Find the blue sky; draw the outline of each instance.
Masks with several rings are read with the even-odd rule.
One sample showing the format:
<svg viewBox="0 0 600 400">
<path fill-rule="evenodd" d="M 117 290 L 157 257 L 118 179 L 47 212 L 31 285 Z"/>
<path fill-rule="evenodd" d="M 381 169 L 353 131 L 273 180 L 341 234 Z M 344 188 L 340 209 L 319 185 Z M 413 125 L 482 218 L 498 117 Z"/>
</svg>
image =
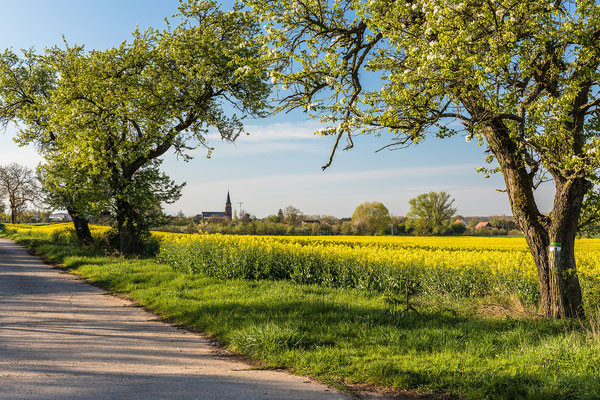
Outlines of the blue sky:
<svg viewBox="0 0 600 400">
<path fill-rule="evenodd" d="M 393 215 L 405 215 L 409 209 L 408 200 L 422 193 L 433 191 L 446 191 L 454 198 L 458 213 L 465 215 L 511 215 L 507 195 L 496 190 L 504 187 L 502 176 L 485 179 L 474 170 L 483 165 L 484 151 L 473 142 L 466 143 L 463 136 L 442 140 L 432 138 L 415 147 L 403 150 L 374 152 L 389 142 L 385 137 L 360 137 L 355 142 L 355 148 L 346 152 L 339 152 L 330 168 L 323 172 L 320 167 L 327 161 L 333 140 L 329 137 L 314 137 L 313 132 L 321 126 L 301 113 L 290 113 L 247 122 L 248 136 L 242 137 L 234 144 L 224 143 L 214 137 L 209 143 L 216 148 L 210 160 L 203 149 L 196 150 L 192 161 L 184 162 L 171 155 L 166 157 L 163 166 L 166 172 L 178 182 L 187 182 L 181 200 L 165 208 L 169 214 L 182 210 L 186 215 L 194 215 L 204 210 L 217 211 L 223 209 L 228 188 L 236 210 L 241 207 L 259 217 L 276 213 L 278 209 L 293 205 L 307 214 L 328 214 L 340 217 L 349 216 L 357 205 L 365 201 L 382 201 Z M 164 26 L 164 19 L 176 12 L 178 0 L 23 0 L 16 2 L 3 1 L 0 10 L 3 17 L 0 26 L 0 50 L 11 46 L 14 50 L 33 47 L 37 49 L 62 44 L 62 34 L 73 44 L 85 44 L 87 48 L 104 49 L 129 39 L 131 32 L 138 26 L 143 29 L 149 26 L 157 28 Z M 14 126 L 0 137 L 0 164 L 15 162 L 34 167 L 41 161 L 33 148 L 19 148 L 12 141 Z M 547 210 L 551 207 L 552 193 L 549 187 L 540 190 L 538 197 L 542 209 Z"/>
</svg>

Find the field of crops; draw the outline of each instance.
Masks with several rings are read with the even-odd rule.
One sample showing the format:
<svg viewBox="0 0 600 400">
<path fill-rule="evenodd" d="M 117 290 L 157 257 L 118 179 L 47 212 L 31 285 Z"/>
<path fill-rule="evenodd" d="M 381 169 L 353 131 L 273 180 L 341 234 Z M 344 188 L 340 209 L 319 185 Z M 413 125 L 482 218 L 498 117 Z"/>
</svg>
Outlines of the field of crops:
<svg viewBox="0 0 600 400">
<path fill-rule="evenodd" d="M 460 297 L 482 296 L 496 293 L 515 295 L 524 303 L 534 304 L 539 297 L 535 268 L 524 238 L 474 237 L 346 237 L 342 236 L 310 237 L 236 236 L 195 234 L 191 235 L 156 232 L 153 236 L 161 242 L 157 259 L 184 273 L 199 273 L 223 279 L 257 279 L 287 280 L 301 284 L 316 284 L 331 287 L 363 288 L 400 296 L 407 288 L 413 295 L 442 294 Z M 586 304 L 600 304 L 600 239 L 582 239 L 577 242 L 576 256 Z M 70 223 L 36 227 L 24 225 L 7 225 L 7 229 L 48 237 L 55 241 L 75 241 L 75 236 Z M 105 227 L 92 227 L 93 236 L 100 237 L 109 229 Z"/>
<path fill-rule="evenodd" d="M 89 248 L 80 248 L 70 223 L 44 226 L 5 225 L 5 234 L 89 281 L 141 304 L 172 322 L 208 334 L 230 350 L 261 362 L 266 367 L 283 368 L 324 381 L 413 390 L 423 393 L 451 393 L 466 399 L 598 399 L 600 352 L 600 240 L 578 240 L 576 250 L 587 315 L 587 320 L 563 321 L 536 317 L 537 283 L 533 262 L 523 239 L 471 237 L 275 237 L 153 233 L 161 248 L 154 258 L 133 259 L 115 256 L 109 247 L 112 235 L 107 227 L 91 227 L 97 243 Z M 403 312 L 406 287 L 413 293 L 410 302 L 418 312 Z"/>
<path fill-rule="evenodd" d="M 413 294 L 444 294 L 460 297 L 467 297 L 494 294 L 513 294 L 526 303 L 535 303 L 539 296 L 535 267 L 525 242 L 522 238 L 442 237 L 279 237 L 159 234 L 163 241 L 158 259 L 183 271 L 224 278 L 259 279 L 286 279 L 297 283 L 314 284 L 336 287 L 357 287 L 398 294 L 403 293 L 407 286 Z M 582 239 L 577 242 L 577 261 L 586 299 L 597 304 L 600 279 L 600 240 Z"/>
</svg>

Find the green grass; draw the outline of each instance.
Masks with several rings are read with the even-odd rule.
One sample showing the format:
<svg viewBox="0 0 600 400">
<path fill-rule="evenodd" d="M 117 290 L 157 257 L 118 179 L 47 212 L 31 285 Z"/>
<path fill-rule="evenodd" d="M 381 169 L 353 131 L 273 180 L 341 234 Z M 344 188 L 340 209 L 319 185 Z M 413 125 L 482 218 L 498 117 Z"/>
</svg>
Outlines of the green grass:
<svg viewBox="0 0 600 400">
<path fill-rule="evenodd" d="M 325 382 L 341 385 L 360 384 L 433 393 L 452 393 L 468 399 L 600 399 L 600 341 L 583 322 L 554 321 L 529 317 L 518 318 L 510 299 L 502 298 L 457 299 L 438 297 L 417 297 L 411 300 L 420 313 L 402 313 L 401 306 L 378 293 L 357 289 L 336 289 L 278 281 L 221 280 L 200 275 L 183 274 L 150 259 L 139 260 L 108 257 L 99 253 L 35 238 L 20 238 L 20 242 L 36 249 L 39 254 L 64 264 L 64 268 L 117 293 L 123 293 L 167 319 L 207 333 L 235 352 L 258 360 L 267 368 L 287 368 L 296 373 L 309 375 Z"/>
</svg>

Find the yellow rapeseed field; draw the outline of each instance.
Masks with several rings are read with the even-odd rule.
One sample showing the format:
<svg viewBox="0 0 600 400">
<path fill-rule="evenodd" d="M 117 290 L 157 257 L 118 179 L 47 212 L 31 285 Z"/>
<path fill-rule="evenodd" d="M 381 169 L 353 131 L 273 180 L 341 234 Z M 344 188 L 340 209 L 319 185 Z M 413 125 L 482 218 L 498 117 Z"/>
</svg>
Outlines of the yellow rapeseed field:
<svg viewBox="0 0 600 400">
<path fill-rule="evenodd" d="M 300 283 L 321 284 L 344 287 L 364 287 L 382 291 L 401 290 L 408 285 L 414 291 L 444 293 L 466 296 L 484 294 L 496 291 L 516 293 L 526 301 L 535 301 L 537 294 L 536 270 L 524 239 L 499 237 L 374 237 L 338 236 L 305 237 L 297 236 L 241 236 L 153 232 L 153 237 L 161 242 L 161 250 L 156 258 L 185 272 L 202 273 L 223 278 L 264 279 L 287 279 Z M 600 290 L 600 239 L 579 239 L 576 245 L 576 259 L 584 290 L 592 295 Z M 57 241 L 75 241 L 75 235 L 71 224 L 54 224 L 43 226 L 19 225 L 6 225 L 7 229 L 50 237 Z M 91 226 L 92 234 L 99 237 L 107 231 L 107 227 Z"/>
</svg>

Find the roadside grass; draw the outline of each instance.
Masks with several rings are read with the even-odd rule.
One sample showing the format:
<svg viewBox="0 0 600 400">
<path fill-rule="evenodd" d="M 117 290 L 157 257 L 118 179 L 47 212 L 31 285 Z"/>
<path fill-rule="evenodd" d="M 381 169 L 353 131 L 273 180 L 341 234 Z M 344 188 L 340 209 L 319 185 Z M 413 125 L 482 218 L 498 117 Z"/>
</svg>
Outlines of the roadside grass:
<svg viewBox="0 0 600 400">
<path fill-rule="evenodd" d="M 336 289 L 278 281 L 221 280 L 197 274 L 184 274 L 152 259 L 129 259 L 107 256 L 99 250 L 90 250 L 23 235 L 12 235 L 13 239 L 33 249 L 42 256 L 62 264 L 63 268 L 116 293 L 124 294 L 170 321 L 207 333 L 232 351 L 259 361 L 267 368 L 283 368 L 343 387 L 357 384 L 396 389 L 408 389 L 426 393 L 454 394 L 467 399 L 598 399 L 600 391 L 600 341 L 596 332 L 598 326 L 576 321 L 555 321 L 538 318 L 508 298 L 413 297 L 410 302 L 419 312 L 402 312 L 403 303 L 391 302 L 379 293 L 356 289 Z"/>
</svg>

